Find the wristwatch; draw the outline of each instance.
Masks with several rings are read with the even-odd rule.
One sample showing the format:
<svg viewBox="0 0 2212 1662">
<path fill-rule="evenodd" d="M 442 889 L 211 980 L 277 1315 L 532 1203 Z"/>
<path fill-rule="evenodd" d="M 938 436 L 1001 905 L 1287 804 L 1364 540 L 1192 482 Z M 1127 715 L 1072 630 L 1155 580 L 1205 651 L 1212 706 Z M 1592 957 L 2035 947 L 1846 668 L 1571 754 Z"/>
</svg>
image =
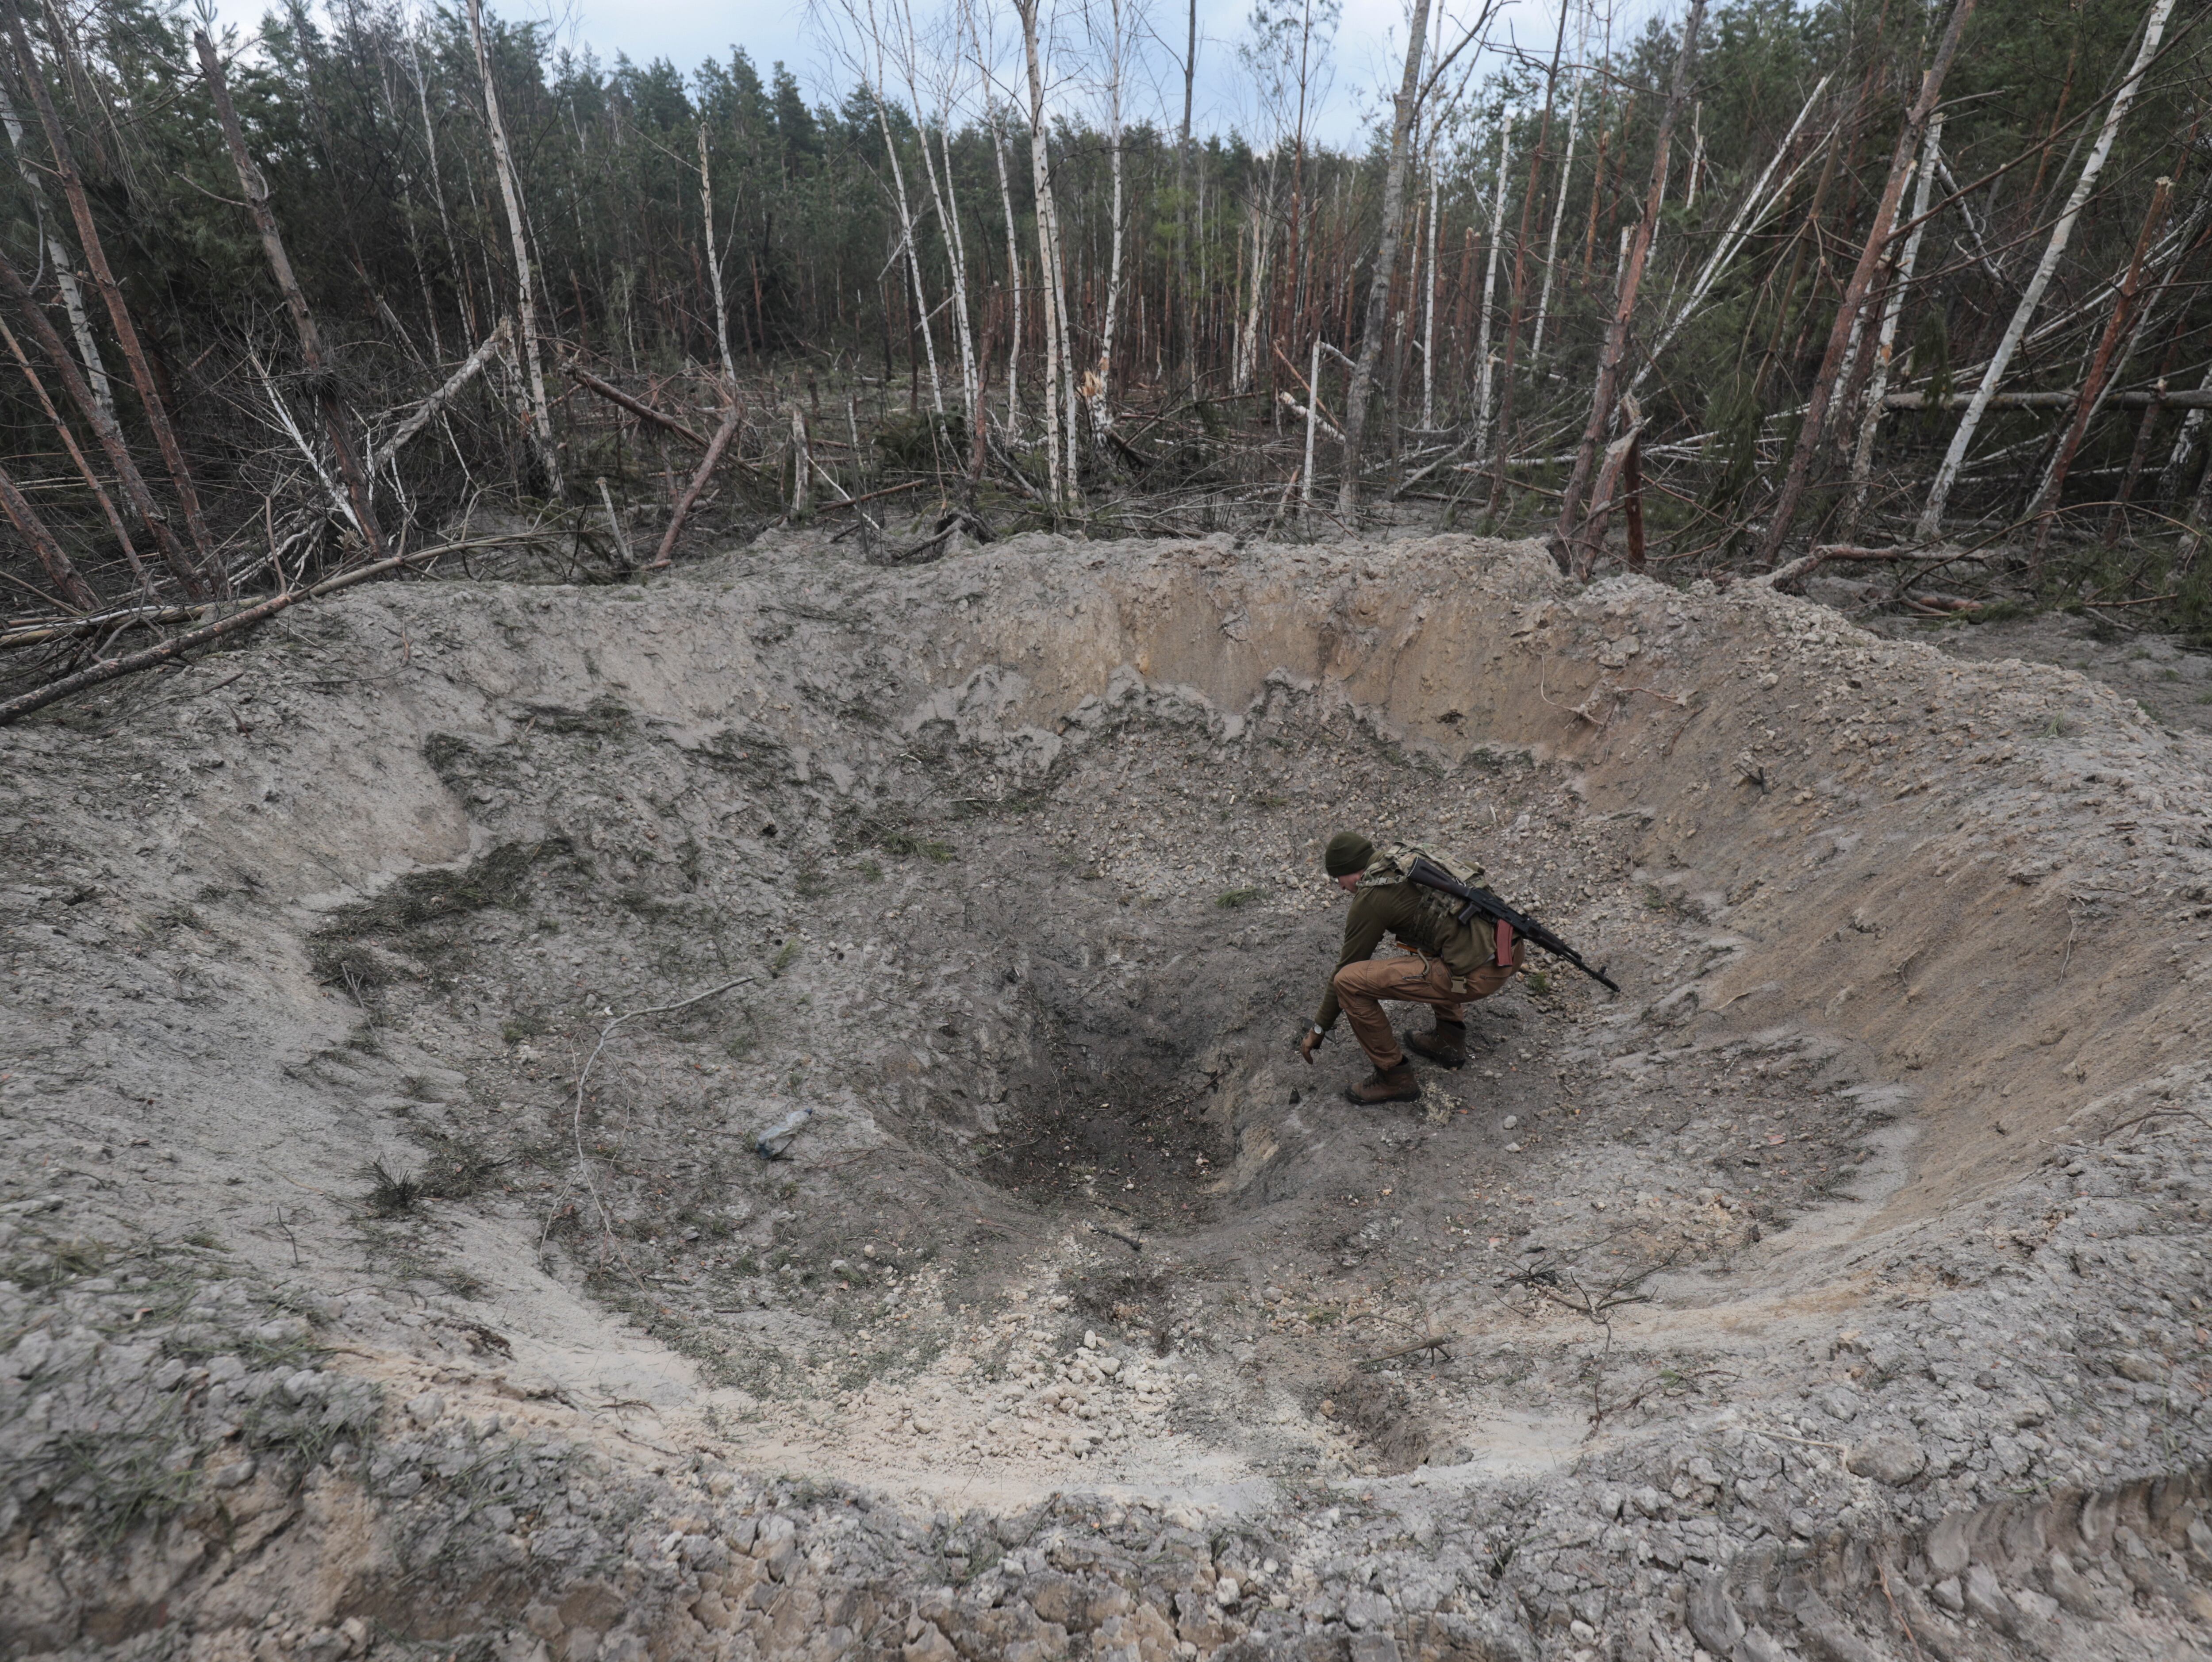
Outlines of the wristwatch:
<svg viewBox="0 0 2212 1662">
<path fill-rule="evenodd" d="M 1318 1022 L 1310 1023 L 1311 1034 L 1317 1037 L 1326 1037 L 1326 1030 Z"/>
</svg>

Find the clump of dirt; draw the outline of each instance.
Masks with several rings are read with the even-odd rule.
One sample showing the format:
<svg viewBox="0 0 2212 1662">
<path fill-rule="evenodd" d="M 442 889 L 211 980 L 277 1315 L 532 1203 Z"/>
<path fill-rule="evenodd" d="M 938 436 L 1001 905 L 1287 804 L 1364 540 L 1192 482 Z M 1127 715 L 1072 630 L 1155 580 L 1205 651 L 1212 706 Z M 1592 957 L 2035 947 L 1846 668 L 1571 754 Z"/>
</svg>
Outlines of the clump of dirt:
<svg viewBox="0 0 2212 1662">
<path fill-rule="evenodd" d="M 2174 1631 L 2200 1598 L 2205 1329 L 2203 974 L 2212 909 L 2204 741 L 2166 731 L 2087 676 L 1878 640 L 1810 600 L 1619 579 L 1571 591 L 1536 548 L 1445 537 L 1334 547 L 1015 540 L 908 573 L 863 567 L 814 533 L 786 533 L 647 587 L 442 583 L 356 591 L 282 649 L 255 645 L 7 733 L 0 903 L 13 1164 L 0 1191 L 11 1485 L 0 1544 L 9 1645 L 55 1653 L 195 1625 L 234 1650 L 355 1655 L 467 1635 L 502 1658 L 851 1652 L 1338 1654 L 1385 1633 L 1412 1654 L 1673 1656 L 2038 1643 L 2052 1622 L 2087 1656 Z M 1342 899 L 1319 873 L 1320 843 L 1342 827 L 1455 847 L 1622 983 L 1618 1000 L 1554 961 L 1474 1010 L 1466 1068 L 1425 1071 L 1419 1103 L 1354 1111 L 1336 1092 L 1364 1069 L 1341 1028 L 1310 1071 L 1292 1046 L 1334 961 Z M 159 1476 L 71 1486 L 71 1449 L 119 1424 L 137 1441 L 100 1469 Z M 257 1629 L 281 1580 L 299 1611 Z"/>
</svg>

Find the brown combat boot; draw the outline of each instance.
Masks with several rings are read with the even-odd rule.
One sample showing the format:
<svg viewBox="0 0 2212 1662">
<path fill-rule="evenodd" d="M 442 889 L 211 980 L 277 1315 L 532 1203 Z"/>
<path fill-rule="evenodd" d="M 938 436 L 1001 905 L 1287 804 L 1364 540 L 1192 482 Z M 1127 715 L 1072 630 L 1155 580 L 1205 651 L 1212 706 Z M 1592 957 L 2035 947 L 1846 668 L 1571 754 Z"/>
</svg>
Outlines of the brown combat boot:
<svg viewBox="0 0 2212 1662">
<path fill-rule="evenodd" d="M 1389 1070 L 1376 1069 L 1367 1079 L 1347 1088 L 1344 1094 L 1347 1101 L 1362 1106 L 1419 1100 L 1420 1088 L 1410 1064 L 1403 1060 Z"/>
<path fill-rule="evenodd" d="M 1466 1023 L 1449 1022 L 1438 1016 L 1431 1030 L 1425 1034 L 1408 1034 L 1403 1036 L 1403 1045 L 1437 1065 L 1454 1070 L 1462 1067 L 1468 1059 Z"/>
</svg>

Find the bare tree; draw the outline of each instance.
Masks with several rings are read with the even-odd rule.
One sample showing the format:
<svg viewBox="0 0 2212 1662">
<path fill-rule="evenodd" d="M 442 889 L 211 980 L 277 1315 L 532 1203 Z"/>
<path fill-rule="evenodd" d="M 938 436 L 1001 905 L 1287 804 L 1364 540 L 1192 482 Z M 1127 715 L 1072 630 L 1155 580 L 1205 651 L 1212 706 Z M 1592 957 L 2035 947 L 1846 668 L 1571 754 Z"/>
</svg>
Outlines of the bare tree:
<svg viewBox="0 0 2212 1662">
<path fill-rule="evenodd" d="M 155 597 L 152 584 L 123 520 L 106 488 L 83 453 L 68 422 L 55 406 L 33 365 L 12 331 L 0 318 L 0 341 L 4 343 L 100 509 L 125 556 L 137 587 L 149 600 Z M 83 597 L 92 594 L 71 568 L 66 578 L 57 574 L 49 566 L 49 575 L 75 604 L 84 605 L 96 603 Z"/>
<path fill-rule="evenodd" d="M 727 306 L 718 242 L 707 124 L 702 120 L 696 133 L 706 258 L 713 296 L 718 344 L 725 379 L 733 390 L 737 377 L 728 331 Z"/>
<path fill-rule="evenodd" d="M 1941 147 L 1942 117 L 1940 110 L 1930 118 L 1917 181 L 1912 223 L 1889 282 L 1875 346 L 1875 356 L 1865 392 L 1843 530 L 1846 542 L 1853 537 L 1868 501 L 1872 460 L 1880 426 L 1884 416 L 1899 318 L 1910 290 L 1929 214 L 1929 205 Z"/>
<path fill-rule="evenodd" d="M 1425 82 L 1421 73 L 1430 15 L 1430 0 L 1413 0 L 1404 72 L 1394 104 L 1393 129 L 1382 205 L 1382 227 L 1376 262 L 1370 275 L 1358 355 L 1350 379 L 1344 414 L 1344 473 L 1339 487 L 1338 514 L 1348 521 L 1358 513 L 1359 470 L 1366 416 L 1371 396 L 1375 369 L 1383 344 L 1388 303 L 1397 258 L 1413 122 L 1426 95 L 1449 65 L 1486 28 L 1493 8 L 1486 0 L 1480 15 L 1449 52 L 1439 56 Z"/>
<path fill-rule="evenodd" d="M 1099 356 L 1094 374 L 1087 379 L 1094 444 L 1102 445 L 1111 425 L 1110 386 L 1116 322 L 1121 306 L 1125 236 L 1124 181 L 1124 94 L 1132 42 L 1144 24 L 1133 0 L 1102 0 L 1108 17 L 1101 47 L 1103 69 L 1103 93 L 1111 184 L 1109 273 L 1100 325 Z M 1097 33 L 1096 14 L 1088 14 Z"/>
<path fill-rule="evenodd" d="M 15 267 L 0 252 L 0 292 L 13 301 L 62 383 L 66 394 L 92 429 L 129 505 L 151 533 L 170 572 L 188 593 L 200 592 L 198 571 L 190 552 L 182 545 L 132 458 L 114 413 L 102 406 Z"/>
<path fill-rule="evenodd" d="M 1915 531 L 1923 543 L 1938 537 L 1948 498 L 1980 423 L 2062 259 L 2081 212 L 2112 151 L 2116 136 L 2140 88 L 2145 73 L 2156 56 L 2174 0 L 2154 0 L 2131 68 L 2111 98 L 2100 130 L 2036 268 L 1954 433 L 1936 474 Z"/>
<path fill-rule="evenodd" d="M 910 0 L 892 0 L 894 19 L 900 28 L 896 45 L 916 126 L 917 146 L 945 252 L 949 286 L 948 300 L 961 369 L 963 410 L 971 423 L 981 420 L 981 409 L 969 294 L 969 275 L 955 191 L 950 139 L 957 99 L 957 52 L 931 77 L 936 95 L 933 110 L 925 108 L 921 94 L 923 48 L 913 21 Z M 933 124 L 945 150 L 942 179 L 931 148 L 930 132 Z"/>
<path fill-rule="evenodd" d="M 517 278 L 517 311 L 530 403 L 532 440 L 546 476 L 549 494 L 558 500 L 565 492 L 545 388 L 531 256 L 523 203 L 501 114 L 482 21 L 481 0 L 467 0 L 467 15 L 482 87 L 488 130 L 511 238 Z"/>
<path fill-rule="evenodd" d="M 1596 552 L 1594 541 L 1585 543 L 1583 506 L 1613 412 L 1632 318 L 1660 199 L 1663 193 L 1673 131 L 1689 86 L 1705 0 L 1691 0 L 1655 145 L 1653 173 L 1645 212 L 1636 227 L 1619 274 L 1613 313 L 1601 356 L 1589 416 L 1562 500 L 1551 549 L 1562 570 L 1586 572 Z"/>
<path fill-rule="evenodd" d="M 1060 232 L 1050 167 L 1039 0 L 1013 0 L 1021 26 L 1029 94 L 1030 141 L 1048 340 L 1046 411 L 1051 492 L 1056 506 L 1068 504 L 1079 493 L 1074 376 Z"/>
<path fill-rule="evenodd" d="M 47 219 L 47 207 L 39 173 L 25 149 L 24 129 L 7 91 L 4 76 L 0 76 L 0 124 L 4 124 L 26 191 L 38 209 L 47 254 L 88 382 L 99 403 L 112 418 L 114 413 L 112 394 L 84 304 L 82 288 L 76 279 L 74 259 L 58 229 Z"/>
<path fill-rule="evenodd" d="M 1020 421 L 1019 365 L 1023 340 L 1023 288 L 1018 234 L 995 83 L 973 0 L 960 0 L 961 15 L 965 23 L 975 62 L 982 82 L 985 114 L 989 131 L 1006 228 L 1011 319 L 1010 343 L 1007 356 L 1007 404 L 1006 431 L 1010 439 L 1018 440 Z"/>
<path fill-rule="evenodd" d="M 352 445 L 337 379 L 305 295 L 298 282 L 269 201 L 268 185 L 249 154 L 220 58 L 204 29 L 194 31 L 193 41 L 246 203 L 256 224 L 273 275 L 294 325 L 302 359 L 315 388 L 327 438 L 342 478 L 352 522 L 373 560 L 386 558 L 383 537 L 373 508 L 369 484 Z"/>
<path fill-rule="evenodd" d="M 1957 0 L 1896 143 L 1887 181 L 1853 274 L 1846 284 L 1820 370 L 1814 379 L 1795 449 L 1761 543 L 1761 557 L 1770 566 L 1774 565 L 1809 481 L 1811 466 L 1823 437 L 1829 408 L 1857 340 L 1863 310 L 1895 226 L 1897 211 L 1975 0 Z"/>
<path fill-rule="evenodd" d="M 176 490 L 194 551 L 177 574 L 191 593 L 210 589 L 218 597 L 228 597 L 232 586 L 204 519 L 194 480 L 118 282 L 109 265 L 82 180 L 20 15 L 11 6 L 6 20 L 16 63 L 40 118 L 60 184 L 71 212 L 91 276 L 100 293 L 145 414 Z"/>
<path fill-rule="evenodd" d="M 1494 198 L 1489 217 L 1489 246 L 1478 326 L 1477 361 L 1478 385 L 1474 416 L 1476 461 L 1486 459 L 1492 437 L 1490 428 L 1496 366 L 1492 348 L 1492 332 L 1496 288 L 1504 226 L 1504 216 L 1512 120 L 1510 111 L 1501 108 L 1498 121 L 1498 150 Z"/>
<path fill-rule="evenodd" d="M 1547 239 L 1543 276 L 1530 346 L 1532 363 L 1540 359 L 1556 267 L 1558 246 L 1571 179 L 1587 76 L 1577 70 L 1567 139 L 1555 197 L 1555 204 Z M 1585 9 L 1577 55 L 1578 64 L 1587 49 L 1589 14 Z"/>
</svg>

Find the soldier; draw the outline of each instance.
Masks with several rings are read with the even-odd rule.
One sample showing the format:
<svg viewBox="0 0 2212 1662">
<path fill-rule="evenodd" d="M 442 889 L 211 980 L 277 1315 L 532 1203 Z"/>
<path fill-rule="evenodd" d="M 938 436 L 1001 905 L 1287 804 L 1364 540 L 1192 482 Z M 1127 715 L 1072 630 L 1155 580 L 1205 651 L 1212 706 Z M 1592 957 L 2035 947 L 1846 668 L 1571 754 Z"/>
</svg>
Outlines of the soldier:
<svg viewBox="0 0 2212 1662">
<path fill-rule="evenodd" d="M 1342 952 L 1319 1010 L 1298 1045 L 1308 1065 L 1341 1010 L 1375 1070 L 1371 1077 L 1346 1089 L 1346 1098 L 1358 1106 L 1419 1099 L 1419 1088 L 1380 1001 L 1395 1000 L 1429 1004 L 1436 1013 L 1431 1031 L 1406 1035 L 1405 1045 L 1439 1065 L 1457 1069 L 1467 1061 L 1464 1004 L 1498 992 L 1522 966 L 1526 945 L 1516 937 L 1502 954 L 1494 924 L 1482 916 L 1462 925 L 1449 896 L 1406 878 L 1416 856 L 1423 855 L 1465 883 L 1481 873 L 1429 849 L 1394 846 L 1378 856 L 1368 837 L 1346 831 L 1329 839 L 1323 860 L 1328 878 L 1355 896 L 1346 926 Z M 1386 932 L 1395 937 L 1395 949 L 1380 958 L 1374 955 Z"/>
</svg>

